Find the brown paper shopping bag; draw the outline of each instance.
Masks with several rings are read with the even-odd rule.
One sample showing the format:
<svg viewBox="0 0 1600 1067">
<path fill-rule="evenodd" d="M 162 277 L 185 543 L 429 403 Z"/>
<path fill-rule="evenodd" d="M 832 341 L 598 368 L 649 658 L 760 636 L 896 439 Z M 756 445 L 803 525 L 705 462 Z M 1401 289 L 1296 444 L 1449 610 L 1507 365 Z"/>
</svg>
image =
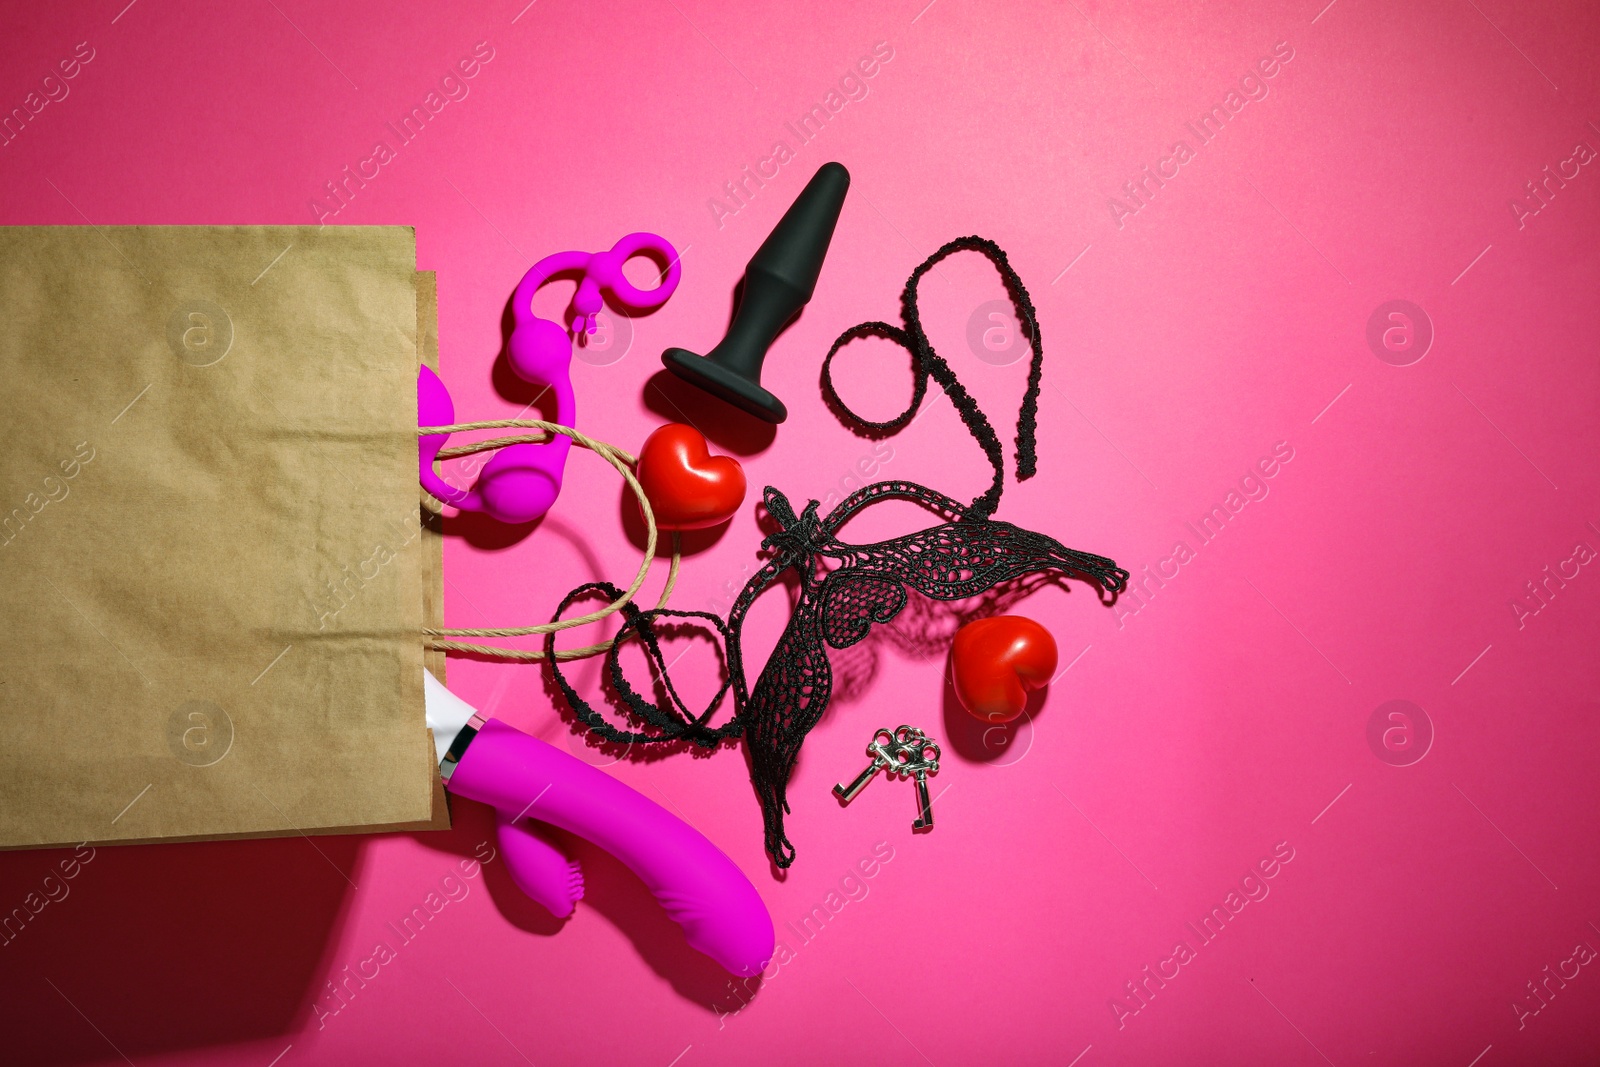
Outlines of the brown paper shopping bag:
<svg viewBox="0 0 1600 1067">
<path fill-rule="evenodd" d="M 418 526 L 415 389 L 419 325 L 432 317 L 419 300 L 413 232 L 402 227 L 0 227 L 1 334 L 0 611 L 9 631 L 0 676 L 0 847 L 414 828 L 435 824 L 436 769 L 422 708 L 424 573 L 434 582 Z"/>
<path fill-rule="evenodd" d="M 438 629 L 444 626 L 442 557 L 443 551 L 442 520 L 438 514 L 422 504 L 430 497 L 418 484 L 419 517 L 423 520 L 422 539 L 424 621 L 427 628 Z M 418 360 L 436 373 L 439 369 L 439 353 L 436 274 L 420 271 L 416 275 L 418 319 Z M 446 681 L 446 654 L 428 647 L 424 653 L 425 665 L 441 683 Z"/>
</svg>

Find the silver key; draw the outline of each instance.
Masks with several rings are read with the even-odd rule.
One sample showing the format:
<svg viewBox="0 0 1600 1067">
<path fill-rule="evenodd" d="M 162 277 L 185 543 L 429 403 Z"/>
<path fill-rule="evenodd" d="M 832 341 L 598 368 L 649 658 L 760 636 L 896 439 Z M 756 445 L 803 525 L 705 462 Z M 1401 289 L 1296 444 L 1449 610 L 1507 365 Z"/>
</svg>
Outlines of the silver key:
<svg viewBox="0 0 1600 1067">
<path fill-rule="evenodd" d="M 932 803 L 929 794 L 927 782 L 928 775 L 938 773 L 941 751 L 938 744 L 919 732 L 919 736 L 914 742 L 903 747 L 908 756 L 893 772 L 901 776 L 914 776 L 918 800 L 919 816 L 913 823 L 913 830 L 931 830 L 933 823 Z"/>
<path fill-rule="evenodd" d="M 891 732 L 886 729 L 878 730 L 867 749 L 874 761 L 848 785 L 836 785 L 833 790 L 836 796 L 847 802 L 855 797 L 880 770 L 885 770 L 893 777 L 914 777 L 917 789 L 919 815 L 912 825 L 914 830 L 932 829 L 933 815 L 927 785 L 927 775 L 937 773 L 942 753 L 938 744 L 919 729 L 905 724 Z"/>
<path fill-rule="evenodd" d="M 913 824 L 913 829 L 931 829 L 933 825 L 933 815 L 927 783 L 927 769 L 919 768 L 915 773 L 920 814 Z"/>
<path fill-rule="evenodd" d="M 848 785 L 836 784 L 833 788 L 833 793 L 844 802 L 850 802 L 860 793 L 879 771 L 889 766 L 893 762 L 886 746 L 894 744 L 894 736 L 888 729 L 879 729 L 867 748 L 867 752 L 872 758 L 872 763 Z"/>
</svg>

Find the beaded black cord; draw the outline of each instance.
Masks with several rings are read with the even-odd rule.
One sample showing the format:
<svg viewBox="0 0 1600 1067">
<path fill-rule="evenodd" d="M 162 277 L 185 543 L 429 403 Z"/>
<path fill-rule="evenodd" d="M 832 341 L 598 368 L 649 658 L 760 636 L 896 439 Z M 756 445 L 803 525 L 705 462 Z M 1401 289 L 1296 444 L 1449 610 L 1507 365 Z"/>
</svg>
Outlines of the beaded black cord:
<svg viewBox="0 0 1600 1067">
<path fill-rule="evenodd" d="M 1044 570 L 1085 578 L 1113 594 L 1125 589 L 1129 574 L 1110 559 L 1068 549 L 1051 537 L 990 518 L 999 503 L 1004 481 L 1003 450 L 990 422 L 925 336 L 916 304 L 920 279 L 943 258 L 963 249 L 982 252 L 998 269 L 1029 337 L 1032 359 L 1017 427 L 1017 473 L 1020 481 L 1036 473 L 1035 424 L 1043 356 L 1032 300 L 999 246 L 971 235 L 945 245 L 915 269 L 902 294 L 903 329 L 881 322 L 862 323 L 842 333 L 822 362 L 822 386 L 829 403 L 867 432 L 895 432 L 908 424 L 922 403 L 930 374 L 942 386 L 995 469 L 994 483 L 968 506 L 913 482 L 893 481 L 865 485 L 823 517 L 814 499 L 797 515 L 785 494 L 767 486 L 763 503 L 778 529 L 760 545 L 772 555 L 741 591 L 725 622 L 713 613 L 623 606 L 624 622 L 606 659 L 608 675 L 619 696 L 643 729 L 621 729 L 588 705 L 569 684 L 553 655 L 548 659 L 557 685 L 580 720 L 598 737 L 620 744 L 687 743 L 710 749 L 726 739 L 743 737 L 750 750 L 753 783 L 763 812 L 766 850 L 780 869 L 791 865 L 796 852 L 785 834 L 786 788 L 805 736 L 818 723 L 831 697 L 832 673 L 826 647 L 845 649 L 867 637 L 873 624 L 889 624 L 908 603 L 907 586 L 932 599 L 948 601 L 977 596 L 1004 582 Z M 908 349 L 913 359 L 913 397 L 905 412 L 884 423 L 857 417 L 838 397 L 831 378 L 832 357 L 849 341 L 866 336 L 882 336 Z M 655 623 L 667 619 L 699 619 L 718 631 L 726 651 L 727 678 L 703 711 L 691 712 L 672 685 Z M 747 688 L 741 637 L 744 618 L 759 596 L 790 569 L 801 585 L 794 611 L 752 690 Z M 860 510 L 888 499 L 908 499 L 946 517 L 944 524 L 911 534 L 861 546 L 838 539 L 838 530 Z M 636 634 L 661 681 L 667 707 L 645 699 L 629 684 L 620 666 L 619 649 Z M 595 593 L 615 599 L 621 591 L 604 582 L 578 586 L 557 607 L 556 620 L 577 600 Z M 709 720 L 731 687 L 735 703 L 732 719 L 714 727 Z M 554 652 L 554 633 L 546 636 L 546 653 Z"/>
</svg>

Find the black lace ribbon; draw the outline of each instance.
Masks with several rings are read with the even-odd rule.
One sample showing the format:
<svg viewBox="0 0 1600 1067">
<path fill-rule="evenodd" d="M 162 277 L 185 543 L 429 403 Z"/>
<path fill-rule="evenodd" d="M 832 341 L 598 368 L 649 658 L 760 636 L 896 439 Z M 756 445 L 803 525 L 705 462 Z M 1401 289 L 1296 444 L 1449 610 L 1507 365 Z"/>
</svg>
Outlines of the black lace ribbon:
<svg viewBox="0 0 1600 1067">
<path fill-rule="evenodd" d="M 958 251 L 979 251 L 996 265 L 1029 339 L 1032 356 L 1017 427 L 1017 477 L 1025 480 L 1036 471 L 1035 426 L 1042 367 L 1041 339 L 1032 300 L 998 244 L 972 235 L 947 243 L 915 269 L 902 294 L 903 329 L 881 322 L 862 323 L 841 334 L 821 364 L 823 394 L 842 416 L 869 433 L 894 433 L 908 425 L 925 398 L 929 376 L 941 385 L 994 468 L 993 484 L 968 505 L 910 481 L 886 481 L 864 486 L 823 517 L 813 499 L 797 514 L 785 494 L 767 486 L 763 503 L 778 529 L 761 543 L 768 561 L 747 583 L 724 620 L 713 613 L 624 606 L 624 622 L 606 659 L 608 678 L 640 729 L 622 729 L 587 704 L 569 683 L 553 656 L 547 661 L 557 685 L 582 724 L 605 741 L 627 745 L 684 742 L 708 749 L 742 736 L 751 755 L 752 780 L 763 814 L 766 850 L 780 869 L 791 865 L 796 853 L 785 832 L 786 788 L 805 737 L 819 721 L 832 695 L 832 673 L 827 648 L 844 649 L 868 637 L 873 625 L 890 623 L 908 603 L 907 588 L 937 601 L 965 600 L 1024 575 L 1052 571 L 1085 579 L 1113 594 L 1125 588 L 1129 574 L 1110 559 L 1067 548 L 1049 536 L 992 519 L 1004 486 L 1004 453 L 992 425 L 924 334 L 917 305 L 918 284 L 939 261 Z M 905 412 L 884 423 L 861 419 L 839 399 L 830 374 L 833 357 L 850 340 L 882 336 L 908 349 L 913 360 L 913 396 Z M 700 620 L 718 632 L 726 655 L 727 678 L 704 710 L 692 711 L 677 694 L 661 651 L 658 623 L 667 620 Z M 751 605 L 786 571 L 793 571 L 801 588 L 790 619 L 752 689 L 747 687 L 741 628 Z M 940 526 L 863 546 L 838 539 L 837 531 L 858 511 L 890 498 L 912 501 L 946 518 Z M 659 679 L 664 701 L 652 702 L 633 689 L 620 666 L 619 649 L 636 636 Z M 620 597 L 618 587 L 602 582 L 579 586 L 560 603 L 555 620 L 585 596 Z M 734 698 L 733 716 L 718 726 L 710 720 L 731 688 Z M 554 633 L 546 636 L 546 652 L 554 652 Z"/>
</svg>

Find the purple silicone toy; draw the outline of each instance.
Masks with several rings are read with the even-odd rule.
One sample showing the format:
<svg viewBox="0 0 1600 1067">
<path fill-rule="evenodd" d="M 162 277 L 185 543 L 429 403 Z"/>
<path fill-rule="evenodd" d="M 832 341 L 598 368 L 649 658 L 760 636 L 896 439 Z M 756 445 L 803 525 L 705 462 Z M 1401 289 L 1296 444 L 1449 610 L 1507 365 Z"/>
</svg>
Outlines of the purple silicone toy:
<svg viewBox="0 0 1600 1067">
<path fill-rule="evenodd" d="M 548 443 L 512 445 L 499 450 L 484 468 L 472 490 L 459 489 L 446 483 L 433 469 L 436 456 L 449 438 L 449 434 L 434 434 L 419 438 L 419 478 L 423 488 L 440 500 L 465 511 L 482 511 L 501 521 L 516 524 L 531 522 L 546 514 L 561 488 L 562 469 L 571 440 L 561 436 Z M 418 374 L 418 426 L 445 426 L 455 422 L 453 403 L 444 384 L 432 370 L 423 365 Z M 570 400 L 570 386 L 565 392 Z"/>
<path fill-rule="evenodd" d="M 527 824 L 532 818 L 562 828 L 606 849 L 636 873 L 675 921 L 683 927 L 688 943 L 738 976 L 752 976 L 762 971 L 774 955 L 776 931 L 761 897 L 739 867 L 697 830 L 627 785 L 563 751 L 495 719 L 485 720 L 428 673 L 425 677 L 427 715 L 449 792 L 493 806 L 497 813 L 498 837 L 509 873 L 523 891 L 558 917 L 570 915 L 584 891 L 580 869 Z"/>
<path fill-rule="evenodd" d="M 544 257 L 525 274 L 512 297 L 513 331 L 508 343 L 509 362 L 516 375 L 531 383 L 545 386 L 556 399 L 555 423 L 574 427 L 575 401 L 570 376 L 572 341 L 560 324 L 534 316 L 531 303 L 535 290 L 558 273 L 582 272 L 572 303 L 574 329 L 594 333 L 604 291 L 633 308 L 659 307 L 673 294 L 682 275 L 678 255 L 669 242 L 654 234 L 638 232 L 625 235 L 608 251 L 595 254 L 572 250 Z M 473 490 L 456 489 L 434 473 L 433 462 L 449 436 L 440 434 L 422 438 L 419 443 L 420 483 L 435 497 L 462 510 L 484 512 L 501 521 L 516 524 L 532 522 L 547 513 L 561 490 L 564 464 L 572 443 L 560 435 L 545 443 L 512 445 L 498 451 L 485 467 Z M 441 380 L 424 366 L 417 377 L 419 426 L 442 426 L 454 422 L 453 404 Z M 654 252 L 669 262 L 657 288 L 640 290 L 623 275 L 622 263 L 641 252 Z"/>
</svg>

